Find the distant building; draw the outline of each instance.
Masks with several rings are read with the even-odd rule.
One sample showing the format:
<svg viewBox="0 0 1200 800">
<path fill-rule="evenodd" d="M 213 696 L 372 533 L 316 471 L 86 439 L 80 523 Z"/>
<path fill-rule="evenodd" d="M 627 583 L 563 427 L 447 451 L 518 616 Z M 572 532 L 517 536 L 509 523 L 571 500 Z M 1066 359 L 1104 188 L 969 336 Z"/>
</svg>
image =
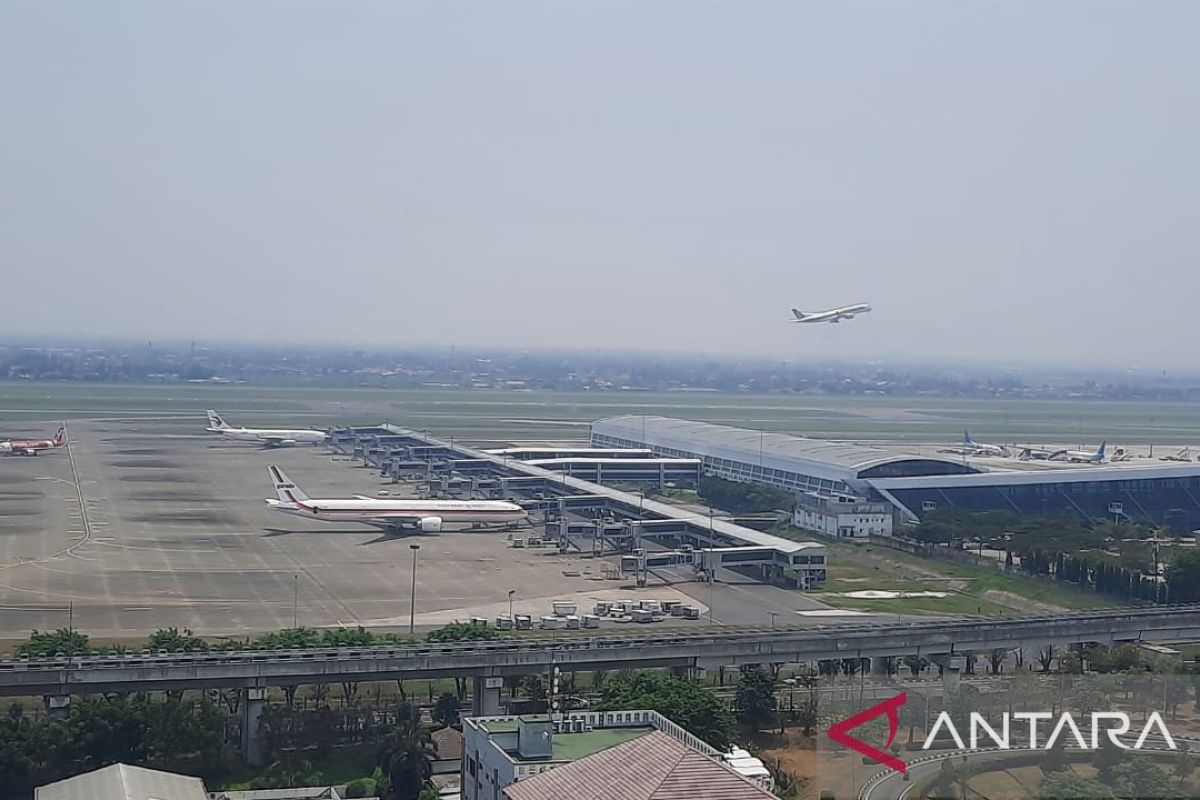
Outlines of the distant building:
<svg viewBox="0 0 1200 800">
<path fill-rule="evenodd" d="M 598 420 L 591 425 L 591 444 L 596 447 L 649 448 L 659 457 L 701 459 L 705 472 L 730 480 L 760 483 L 793 492 L 814 492 L 822 494 L 863 494 L 869 478 L 957 474 L 977 471 L 958 460 L 909 454 L 849 443 L 752 430 L 668 417 L 627 415 Z"/>
<path fill-rule="evenodd" d="M 869 501 L 863 498 L 845 495 L 825 496 L 814 493 L 805 493 L 798 496 L 792 523 L 797 527 L 833 538 L 866 538 L 870 536 L 892 536 L 894 508 L 890 503 Z"/>
<path fill-rule="evenodd" d="M 209 794 L 209 800 L 343 800 L 342 796 L 335 787 L 319 787 L 225 791 L 221 791 Z M 365 798 L 362 800 L 379 800 L 379 798 Z"/>
<path fill-rule="evenodd" d="M 336 788 L 330 786 L 301 788 L 207 792 L 201 778 L 123 764 L 116 764 L 36 788 L 34 800 L 343 800 Z"/>
<path fill-rule="evenodd" d="M 34 800 L 210 800 L 201 779 L 124 764 L 115 764 L 40 787 L 35 789 Z"/>
<path fill-rule="evenodd" d="M 461 764 L 463 748 L 463 737 L 461 733 L 452 727 L 447 727 L 434 732 L 431 737 L 437 752 L 437 756 L 433 763 L 433 773 L 438 774 L 457 773 L 461 771 Z"/>
<path fill-rule="evenodd" d="M 986 467 L 980 459 L 969 463 L 965 457 L 949 458 L 828 440 L 806 438 L 665 417 L 629 415 L 596 420 L 591 427 L 591 444 L 595 447 L 650 449 L 658 458 L 700 458 L 704 473 L 727 479 L 769 485 L 802 495 L 851 496 L 891 505 L 897 522 L 914 522 L 930 511 L 945 509 L 976 511 L 1002 510 L 1031 515 L 1065 515 L 1087 520 L 1144 521 L 1164 525 L 1170 516 L 1187 529 L 1200 529 L 1200 463 L 1174 464 L 1128 462 L 1072 465 L 1059 463 L 992 460 Z M 829 519 L 804 518 L 813 525 L 827 525 Z"/>
<path fill-rule="evenodd" d="M 758 776 L 759 784 L 738 775 L 720 761 L 723 754 L 653 710 L 614 712 L 569 712 L 557 723 L 546 716 L 500 717 L 476 717 L 464 719 L 463 766 L 461 776 L 461 795 L 463 800 L 497 800 L 501 798 L 552 797 L 559 798 L 581 796 L 579 790 L 562 793 L 533 795 L 501 794 L 505 790 L 567 765 L 588 761 L 588 757 L 628 744 L 635 752 L 645 747 L 684 769 L 683 762 L 691 766 L 705 762 L 733 778 L 738 786 L 757 788 L 760 793 L 744 795 L 748 798 L 769 797 L 770 776 Z M 743 795 L 699 795 L 676 795 L 693 798 L 718 797 L 741 800 Z M 606 797 L 611 795 L 587 784 L 588 797 Z M 660 739 L 665 739 L 677 746 L 666 750 Z M 627 766 L 624 772 L 625 779 L 632 779 Z M 613 797 L 628 795 L 612 793 Z"/>
<path fill-rule="evenodd" d="M 766 800 L 775 796 L 756 783 L 740 775 L 721 761 L 691 748 L 679 741 L 658 731 L 652 731 L 639 737 L 506 787 L 502 796 L 508 800 L 562 800 L 566 798 L 618 798 L 630 800 Z"/>
</svg>

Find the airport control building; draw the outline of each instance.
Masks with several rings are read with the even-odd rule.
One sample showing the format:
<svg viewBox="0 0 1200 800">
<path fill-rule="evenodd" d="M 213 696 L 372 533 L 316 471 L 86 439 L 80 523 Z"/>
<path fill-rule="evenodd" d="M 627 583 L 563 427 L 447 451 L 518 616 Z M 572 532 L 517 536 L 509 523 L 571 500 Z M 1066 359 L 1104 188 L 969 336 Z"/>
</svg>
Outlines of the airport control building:
<svg viewBox="0 0 1200 800">
<path fill-rule="evenodd" d="M 599 420 L 592 424 L 591 441 L 597 447 L 647 448 L 662 457 L 700 460 L 706 473 L 728 479 L 762 483 L 797 493 L 797 523 L 807 529 L 842 536 L 863 536 L 881 532 L 877 516 L 881 502 L 889 505 L 898 521 L 914 521 L 933 509 L 1006 510 L 1024 514 L 1069 514 L 1088 519 L 1139 520 L 1162 524 L 1173 514 L 1191 529 L 1200 528 L 1200 463 L 1130 462 L 1055 469 L 1031 464 L 1025 469 L 1001 469 L 987 464 L 987 460 L 931 456 L 841 442 L 806 438 L 665 417 L 628 415 Z"/>
</svg>

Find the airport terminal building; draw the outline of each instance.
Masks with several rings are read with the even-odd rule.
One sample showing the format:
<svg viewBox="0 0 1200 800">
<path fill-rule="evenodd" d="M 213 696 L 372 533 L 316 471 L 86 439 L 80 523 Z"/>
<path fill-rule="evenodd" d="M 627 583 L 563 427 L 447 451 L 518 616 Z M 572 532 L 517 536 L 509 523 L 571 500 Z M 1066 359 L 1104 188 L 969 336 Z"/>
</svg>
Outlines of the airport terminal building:
<svg viewBox="0 0 1200 800">
<path fill-rule="evenodd" d="M 628 415 L 599 420 L 592 424 L 591 441 L 595 447 L 648 448 L 661 457 L 699 459 L 706 473 L 731 480 L 757 482 L 796 492 L 799 505 L 817 507 L 821 496 L 890 504 L 898 521 L 917 521 L 922 513 L 941 508 L 973 510 L 1008 510 L 1023 514 L 1069 514 L 1087 519 L 1140 520 L 1162 525 L 1170 515 L 1179 518 L 1191 529 L 1200 528 L 1200 463 L 1167 464 L 1162 462 L 1091 465 L 1072 468 L 985 469 L 986 460 L 933 457 L 848 443 L 805 438 L 664 417 Z M 867 535 L 867 528 L 834 526 L 846 536 Z M 824 522 L 820 531 L 814 523 L 801 526 L 825 534 Z M 797 514 L 798 523 L 815 517 Z"/>
</svg>

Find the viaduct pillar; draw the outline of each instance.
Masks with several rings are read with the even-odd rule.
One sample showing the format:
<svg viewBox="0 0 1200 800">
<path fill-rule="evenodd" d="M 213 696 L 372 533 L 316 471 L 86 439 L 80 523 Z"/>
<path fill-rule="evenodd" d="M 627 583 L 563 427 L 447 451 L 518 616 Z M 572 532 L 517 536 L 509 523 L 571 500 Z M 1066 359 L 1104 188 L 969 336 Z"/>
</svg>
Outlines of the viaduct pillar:
<svg viewBox="0 0 1200 800">
<path fill-rule="evenodd" d="M 501 713 L 500 697 L 503 686 L 503 677 L 485 677 L 481 676 L 473 678 L 472 705 L 471 716 L 495 716 Z"/>
<path fill-rule="evenodd" d="M 254 766 L 262 765 L 263 757 L 261 750 L 259 727 L 266 699 L 266 690 L 262 688 L 246 688 L 244 692 L 242 707 L 242 726 L 241 737 L 242 755 L 247 764 Z"/>
</svg>

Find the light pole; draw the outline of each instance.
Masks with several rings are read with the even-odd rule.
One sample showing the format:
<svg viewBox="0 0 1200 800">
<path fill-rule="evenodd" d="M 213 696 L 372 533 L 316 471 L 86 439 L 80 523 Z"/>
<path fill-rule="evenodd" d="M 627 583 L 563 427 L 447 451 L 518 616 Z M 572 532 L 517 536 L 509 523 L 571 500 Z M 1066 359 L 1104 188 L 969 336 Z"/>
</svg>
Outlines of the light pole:
<svg viewBox="0 0 1200 800">
<path fill-rule="evenodd" d="M 708 551 L 709 557 L 708 562 L 709 598 L 709 604 L 708 613 L 710 626 L 714 625 L 713 609 L 714 599 L 714 588 L 716 566 L 715 561 L 714 515 L 715 511 L 711 505 L 709 508 L 709 535 Z"/>
<path fill-rule="evenodd" d="M 410 636 L 414 634 L 415 628 L 415 602 L 416 584 L 417 554 L 421 545 L 413 543 L 408 546 L 412 553 L 412 573 L 410 603 L 410 621 L 409 632 Z"/>
<path fill-rule="evenodd" d="M 514 589 L 508 591 L 508 614 L 510 626 L 510 636 L 515 633 L 515 620 L 513 616 L 513 600 L 516 590 Z"/>
<path fill-rule="evenodd" d="M 293 610 L 293 624 L 292 628 L 295 629 L 298 627 L 298 573 L 294 573 Z"/>
</svg>

